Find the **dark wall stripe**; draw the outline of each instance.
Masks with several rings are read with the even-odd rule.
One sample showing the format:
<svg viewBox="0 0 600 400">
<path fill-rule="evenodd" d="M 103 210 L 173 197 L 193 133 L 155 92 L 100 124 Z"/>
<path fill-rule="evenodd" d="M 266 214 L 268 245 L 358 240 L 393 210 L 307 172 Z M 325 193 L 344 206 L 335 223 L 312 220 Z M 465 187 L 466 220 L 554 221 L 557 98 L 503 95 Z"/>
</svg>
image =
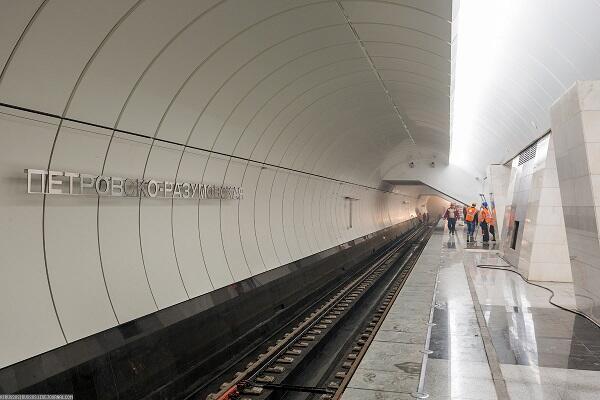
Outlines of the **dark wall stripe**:
<svg viewBox="0 0 600 400">
<path fill-rule="evenodd" d="M 128 399 L 145 397 L 153 394 L 161 398 L 179 398 L 193 390 L 196 383 L 208 379 L 216 369 L 246 351 L 248 347 L 269 333 L 307 305 L 309 299 L 330 289 L 344 276 L 372 259 L 374 253 L 383 249 L 398 237 L 415 227 L 419 223 L 415 218 L 263 273 L 96 334 L 39 355 L 0 370 L 0 393 L 74 393 L 76 398 Z"/>
</svg>

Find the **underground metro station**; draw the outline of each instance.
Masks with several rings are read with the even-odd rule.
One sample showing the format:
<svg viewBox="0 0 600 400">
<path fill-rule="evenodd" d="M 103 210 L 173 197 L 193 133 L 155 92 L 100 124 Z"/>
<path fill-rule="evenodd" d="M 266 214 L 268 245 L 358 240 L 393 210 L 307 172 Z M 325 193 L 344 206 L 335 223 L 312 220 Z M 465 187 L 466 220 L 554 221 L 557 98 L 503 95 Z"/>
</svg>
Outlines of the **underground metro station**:
<svg viewBox="0 0 600 400">
<path fill-rule="evenodd" d="M 455 400 L 600 400 L 600 0 L 3 0 L 0 8 L 0 399 L 389 400 L 424 399 Z"/>
</svg>

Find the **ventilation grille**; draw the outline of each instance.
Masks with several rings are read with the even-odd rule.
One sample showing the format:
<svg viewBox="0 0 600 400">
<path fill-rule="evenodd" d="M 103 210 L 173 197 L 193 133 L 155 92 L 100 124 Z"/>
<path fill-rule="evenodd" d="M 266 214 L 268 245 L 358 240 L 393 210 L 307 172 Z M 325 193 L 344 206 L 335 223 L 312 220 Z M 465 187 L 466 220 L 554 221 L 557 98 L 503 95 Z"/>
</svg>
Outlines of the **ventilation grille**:
<svg viewBox="0 0 600 400">
<path fill-rule="evenodd" d="M 536 142 L 522 152 L 519 155 L 518 165 L 521 165 L 535 158 L 536 154 L 537 146 L 537 142 Z"/>
</svg>

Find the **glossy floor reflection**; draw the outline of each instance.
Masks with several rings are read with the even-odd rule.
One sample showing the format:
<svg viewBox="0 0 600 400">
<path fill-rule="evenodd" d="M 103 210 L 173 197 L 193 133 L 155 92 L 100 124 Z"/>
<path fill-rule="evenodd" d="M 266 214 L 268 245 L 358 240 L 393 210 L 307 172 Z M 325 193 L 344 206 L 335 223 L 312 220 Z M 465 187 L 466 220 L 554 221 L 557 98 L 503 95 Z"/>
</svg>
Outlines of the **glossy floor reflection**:
<svg viewBox="0 0 600 400">
<path fill-rule="evenodd" d="M 496 241 L 485 243 L 480 242 L 482 241 L 477 241 L 475 242 L 468 242 L 464 243 L 464 250 L 469 251 L 474 251 L 481 250 L 485 251 L 494 250 L 499 250 L 500 247 L 499 242 L 494 242 Z M 453 245 L 456 246 L 455 242 Z"/>
<path fill-rule="evenodd" d="M 549 292 L 527 284 L 516 274 L 503 271 L 472 268 L 471 272 L 488 328 L 492 335 L 493 343 L 501 363 L 518 365 L 600 371 L 600 329 L 584 318 L 555 307 L 548 303 Z M 465 255 L 465 262 L 470 266 L 480 263 L 503 263 L 495 255 L 491 254 Z M 558 298 L 559 303 L 569 307 L 574 307 L 574 300 L 569 301 L 569 284 L 553 283 L 553 289 L 559 289 L 562 285 L 562 296 Z"/>
<path fill-rule="evenodd" d="M 548 303 L 549 292 L 526 283 L 514 273 L 494 270 L 476 269 L 475 265 L 480 263 L 503 264 L 495 254 L 466 254 L 464 260 L 469 267 L 492 339 L 511 398 L 556 399 L 600 399 L 600 329 L 586 319 L 555 307 Z M 557 293 L 554 301 L 568 308 L 575 308 L 572 284 L 543 283 Z"/>
<path fill-rule="evenodd" d="M 525 310 L 515 307 L 489 306 L 484 306 L 487 324 L 492 334 L 493 342 L 501 363 L 524 365 L 533 365 L 545 367 L 578 369 L 600 371 L 600 337 L 589 333 L 597 328 L 583 318 L 558 310 L 530 307 Z"/>
<path fill-rule="evenodd" d="M 431 399 L 498 399 L 494 384 L 468 284 L 465 266 L 471 277 L 483 315 L 508 393 L 511 399 L 600 399 L 600 329 L 585 319 L 557 308 L 548 303 L 549 292 L 527 284 L 516 273 L 476 268 L 477 264 L 505 265 L 494 250 L 486 251 L 480 244 L 467 246 L 461 231 L 454 236 L 444 235 L 434 317 L 430 348 L 433 352 L 428 363 L 425 388 Z M 547 283 L 557 294 L 554 301 L 569 308 L 574 308 L 573 288 L 570 284 Z"/>
<path fill-rule="evenodd" d="M 464 238 L 459 230 L 455 236 L 446 235 L 443 239 L 433 320 L 435 324 L 432 329 L 429 349 L 434 352 L 429 356 L 425 377 L 425 391 L 431 399 L 497 399 L 496 391 L 490 370 L 466 275 L 462 259 L 464 254 Z"/>
<path fill-rule="evenodd" d="M 431 400 L 507 400 L 538 399 L 545 400 L 600 399 L 600 329 L 583 318 L 557 308 L 548 302 L 549 292 L 526 283 L 517 275 L 510 272 L 475 268 L 477 264 L 506 265 L 495 250 L 482 248 L 481 243 L 467 245 L 462 227 L 457 227 L 457 234 L 452 236 L 446 232 L 437 231 L 419 261 L 414 274 L 394 304 L 394 311 L 388 315 L 372 346 L 344 395 L 343 400 L 395 399 L 412 399 L 422 378 L 425 385 L 418 388 Z M 554 301 L 568 308 L 575 307 L 573 284 L 542 283 L 556 292 Z M 425 347 L 430 351 L 422 377 L 418 374 L 422 367 L 420 350 Z M 433 323 L 427 347 L 427 323 L 431 306 L 433 310 Z M 473 280 L 470 287 L 468 276 Z"/>
</svg>

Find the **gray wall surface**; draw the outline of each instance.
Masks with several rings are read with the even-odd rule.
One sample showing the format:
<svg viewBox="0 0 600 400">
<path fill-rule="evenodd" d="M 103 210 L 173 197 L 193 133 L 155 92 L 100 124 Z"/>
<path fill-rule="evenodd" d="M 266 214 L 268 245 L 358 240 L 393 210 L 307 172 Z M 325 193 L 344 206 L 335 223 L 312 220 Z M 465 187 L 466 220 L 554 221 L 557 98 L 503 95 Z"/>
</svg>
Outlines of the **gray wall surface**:
<svg viewBox="0 0 600 400">
<path fill-rule="evenodd" d="M 279 0 L 244 1 L 184 0 L 177 2 L 146 0 L 94 0 L 6 1 L 0 14 L 0 151 L 0 265 L 2 272 L 0 283 L 0 363 L 2 367 L 369 233 L 408 219 L 415 208 L 415 197 L 380 190 L 382 175 L 379 164 L 392 149 L 404 148 L 448 154 L 450 3 L 436 0 L 418 6 L 386 3 Z M 25 168 L 73 171 L 89 174 L 242 186 L 246 195 L 243 200 L 175 201 L 152 199 L 27 195 Z M 348 21 L 356 22 L 355 27 L 405 118 L 404 129 Z M 350 203 L 353 208 L 352 228 L 349 221 Z"/>
<path fill-rule="evenodd" d="M 13 116 L 14 111 L 3 109 L 0 115 L 0 130 L 2 134 L 0 179 L 5 183 L 0 195 L 1 215 L 0 250 L 3 273 L 0 285 L 0 308 L 5 327 L 0 334 L 2 366 L 230 284 L 407 219 L 415 206 L 415 198 L 269 167 L 203 152 L 163 146 L 116 135 L 111 139 L 110 132 L 92 132 L 62 124 L 53 150 L 58 121 L 40 121 L 36 115 Z M 243 200 L 173 200 L 165 199 L 46 195 L 27 194 L 25 167 L 46 165 L 52 153 L 51 169 L 65 169 L 100 175 L 105 154 L 107 167 L 103 170 L 115 175 L 214 183 L 223 182 L 242 186 L 245 191 Z M 141 171 L 149 154 L 152 168 L 150 175 Z M 350 228 L 350 201 L 345 197 L 352 197 L 353 214 Z M 179 157 L 183 159 L 177 177 L 176 170 Z"/>
<path fill-rule="evenodd" d="M 565 223 L 569 254 L 571 261 L 577 308 L 600 323 L 600 229 L 600 134 L 600 81 L 578 81 L 561 96 L 551 107 L 552 125 L 556 147 L 556 163 Z"/>
</svg>

